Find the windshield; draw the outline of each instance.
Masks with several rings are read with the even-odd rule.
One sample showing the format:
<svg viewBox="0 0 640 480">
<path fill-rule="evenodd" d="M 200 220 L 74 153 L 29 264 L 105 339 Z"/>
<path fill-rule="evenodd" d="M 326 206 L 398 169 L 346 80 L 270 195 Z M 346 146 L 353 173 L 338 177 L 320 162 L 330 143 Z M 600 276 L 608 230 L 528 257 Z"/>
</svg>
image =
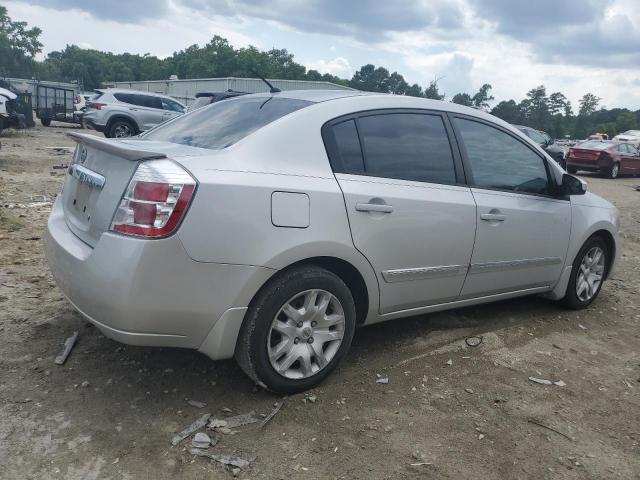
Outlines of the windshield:
<svg viewBox="0 0 640 480">
<path fill-rule="evenodd" d="M 576 148 L 584 149 L 597 150 L 605 150 L 613 145 L 611 144 L 613 143 L 604 142 L 596 140 L 597 141 L 587 141 L 576 145 Z"/>
<path fill-rule="evenodd" d="M 312 104 L 310 101 L 272 96 L 244 96 L 211 104 L 180 117 L 175 120 L 159 126 L 142 137 L 147 140 L 164 141 L 203 148 L 216 149 L 222 149 L 232 145 L 260 128 L 288 114 Z"/>
<path fill-rule="evenodd" d="M 201 96 L 203 97 L 198 97 L 191 105 L 189 108 L 189 111 L 195 110 L 207 105 L 211 102 L 211 97 L 207 96 Z"/>
</svg>

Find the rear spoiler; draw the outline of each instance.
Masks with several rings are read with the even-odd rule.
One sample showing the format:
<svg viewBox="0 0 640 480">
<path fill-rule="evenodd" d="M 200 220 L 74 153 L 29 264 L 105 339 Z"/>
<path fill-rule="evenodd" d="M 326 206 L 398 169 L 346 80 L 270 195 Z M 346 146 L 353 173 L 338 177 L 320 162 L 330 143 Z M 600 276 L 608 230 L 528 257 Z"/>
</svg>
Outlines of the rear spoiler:
<svg viewBox="0 0 640 480">
<path fill-rule="evenodd" d="M 119 140 L 110 139 L 97 137 L 97 136 L 72 132 L 66 134 L 79 144 L 86 145 L 99 150 L 133 161 L 157 159 L 166 158 L 166 153 L 156 152 L 150 150 L 142 150 L 126 144 Z"/>
</svg>

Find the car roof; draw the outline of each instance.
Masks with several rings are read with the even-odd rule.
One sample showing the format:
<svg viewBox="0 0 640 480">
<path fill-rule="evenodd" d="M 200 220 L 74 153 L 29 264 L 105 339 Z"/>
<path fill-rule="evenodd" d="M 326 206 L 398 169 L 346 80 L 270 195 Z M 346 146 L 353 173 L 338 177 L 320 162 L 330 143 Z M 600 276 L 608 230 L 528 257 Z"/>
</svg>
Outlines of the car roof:
<svg viewBox="0 0 640 480">
<path fill-rule="evenodd" d="M 154 96 L 174 100 L 176 100 L 170 96 L 163 94 L 154 92 L 144 91 L 140 91 L 132 89 L 112 88 L 108 88 L 106 89 L 97 89 L 98 92 L 103 93 L 113 93 L 111 94 L 117 93 L 138 94 L 143 95 Z"/>
</svg>

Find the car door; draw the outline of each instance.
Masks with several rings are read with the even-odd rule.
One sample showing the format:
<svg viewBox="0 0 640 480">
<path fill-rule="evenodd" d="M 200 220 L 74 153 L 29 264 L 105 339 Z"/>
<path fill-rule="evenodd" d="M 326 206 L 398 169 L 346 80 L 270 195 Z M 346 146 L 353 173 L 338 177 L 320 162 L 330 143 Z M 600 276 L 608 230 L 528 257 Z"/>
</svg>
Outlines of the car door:
<svg viewBox="0 0 640 480">
<path fill-rule="evenodd" d="M 635 146 L 626 143 L 622 143 L 616 146 L 621 158 L 620 167 L 620 174 L 635 174 L 640 173 L 640 155 Z"/>
<path fill-rule="evenodd" d="M 143 130 L 147 130 L 158 124 L 162 123 L 164 120 L 164 110 L 163 110 L 160 98 L 152 95 L 136 94 L 135 97 L 135 102 L 137 106 L 136 113 L 138 123 Z"/>
<path fill-rule="evenodd" d="M 451 148 L 450 140 L 451 130 L 445 115 L 421 111 L 374 111 L 349 118 L 344 117 L 326 126 L 323 130 L 332 165 L 343 193 L 355 247 L 369 260 L 377 275 L 380 288 L 380 310 L 382 314 L 450 301 L 458 298 L 472 252 L 475 230 L 475 204 L 469 188 L 462 182 L 462 166 L 458 153 Z"/>
<path fill-rule="evenodd" d="M 468 298 L 521 290 L 541 290 L 553 286 L 560 277 L 569 242 L 571 222 L 571 207 L 569 199 L 554 196 L 555 185 L 551 181 L 546 160 L 532 147 L 507 130 L 480 120 L 462 116 L 454 116 L 453 122 L 462 153 L 468 180 L 477 206 L 477 229 L 474 249 L 461 297 Z"/>
<path fill-rule="evenodd" d="M 163 111 L 163 122 L 181 115 L 184 113 L 184 106 L 173 100 L 165 98 L 160 98 Z"/>
</svg>

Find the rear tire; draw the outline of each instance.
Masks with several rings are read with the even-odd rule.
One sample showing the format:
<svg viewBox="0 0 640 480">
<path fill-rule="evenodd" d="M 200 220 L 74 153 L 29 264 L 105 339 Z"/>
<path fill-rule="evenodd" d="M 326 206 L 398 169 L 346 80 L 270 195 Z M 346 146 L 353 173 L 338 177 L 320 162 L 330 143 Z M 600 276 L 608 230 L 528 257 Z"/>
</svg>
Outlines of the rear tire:
<svg viewBox="0 0 640 480">
<path fill-rule="evenodd" d="M 41 124 L 45 127 L 49 127 L 51 123 L 51 119 L 49 118 L 41 118 Z"/>
<path fill-rule="evenodd" d="M 119 119 L 114 121 L 113 121 L 105 132 L 105 136 L 109 138 L 126 138 L 137 135 L 137 130 L 135 126 L 131 121 L 123 119 Z"/>
<path fill-rule="evenodd" d="M 612 179 L 614 179 L 618 177 L 619 173 L 619 163 L 613 163 L 605 172 L 606 177 Z"/>
<path fill-rule="evenodd" d="M 567 308 L 575 310 L 586 308 L 596 299 L 599 294 L 609 267 L 611 261 L 610 256 L 611 254 L 602 238 L 598 236 L 593 236 L 587 240 L 580 250 L 573 262 L 570 280 L 565 295 L 560 302 Z M 602 260 L 602 265 L 597 264 L 589 265 L 589 258 L 594 256 L 594 252 L 601 252 Z M 599 274 L 600 278 L 595 287 L 593 281 L 596 279 Z"/>
<path fill-rule="evenodd" d="M 322 268 L 310 265 L 294 268 L 279 274 L 267 283 L 251 303 L 241 328 L 236 346 L 235 358 L 245 373 L 258 384 L 278 394 L 292 394 L 312 388 L 321 383 L 339 363 L 349 349 L 355 330 L 356 317 L 355 304 L 350 290 L 338 276 Z"/>
</svg>

